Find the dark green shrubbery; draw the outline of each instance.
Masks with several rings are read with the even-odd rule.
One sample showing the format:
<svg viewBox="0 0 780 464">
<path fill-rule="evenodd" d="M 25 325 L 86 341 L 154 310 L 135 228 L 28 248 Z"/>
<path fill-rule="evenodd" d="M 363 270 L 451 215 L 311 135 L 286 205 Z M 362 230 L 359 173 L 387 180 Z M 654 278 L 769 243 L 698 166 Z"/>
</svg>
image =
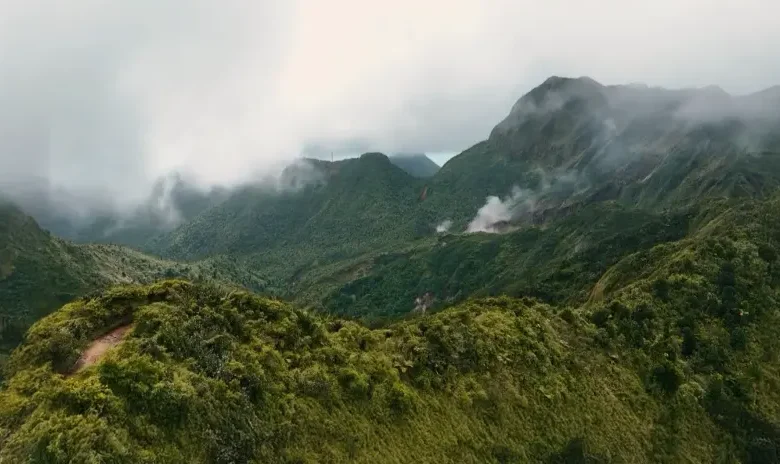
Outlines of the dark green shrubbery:
<svg viewBox="0 0 780 464">
<path fill-rule="evenodd" d="M 0 398 L 0 458 L 14 462 L 32 457 L 48 462 L 87 461 L 138 462 L 295 462 L 405 460 L 411 456 L 423 461 L 441 462 L 441 458 L 496 461 L 542 459 L 564 446 L 565 440 L 587 435 L 596 447 L 627 457 L 645 452 L 630 445 L 634 416 L 652 413 L 617 398 L 645 394 L 626 369 L 614 370 L 576 334 L 578 326 L 551 317 L 553 309 L 530 300 L 488 299 L 373 331 L 349 321 L 327 320 L 269 299 L 172 280 L 148 287 L 123 287 L 73 303 L 37 323 L 8 363 L 8 382 Z M 127 339 L 96 365 L 71 375 L 74 357 L 94 338 L 120 324 L 133 324 Z M 614 427 L 600 429 L 581 417 L 581 410 L 593 410 L 593 419 L 622 410 Z M 581 365 L 582 350 L 593 353 L 586 368 Z"/>
</svg>

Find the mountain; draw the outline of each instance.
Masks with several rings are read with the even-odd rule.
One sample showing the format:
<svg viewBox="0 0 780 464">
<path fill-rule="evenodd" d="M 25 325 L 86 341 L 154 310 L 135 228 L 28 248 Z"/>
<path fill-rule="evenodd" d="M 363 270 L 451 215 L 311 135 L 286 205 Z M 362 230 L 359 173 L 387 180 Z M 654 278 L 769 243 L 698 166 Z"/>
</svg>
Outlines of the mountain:
<svg viewBox="0 0 780 464">
<path fill-rule="evenodd" d="M 701 214 L 717 214 L 719 201 L 767 197 L 780 186 L 780 139 L 773 125 L 779 119 L 767 106 L 778 94 L 772 90 L 737 98 L 717 88 L 669 90 L 638 85 L 605 86 L 589 78 L 552 77 L 520 98 L 487 139 L 450 160 L 433 177 L 418 179 L 399 168 L 394 160 L 376 152 L 334 163 L 309 159 L 289 166 L 278 185 L 245 186 L 176 229 L 146 244 L 145 251 L 176 260 L 194 260 L 212 256 L 231 256 L 249 269 L 260 269 L 287 283 L 287 297 L 300 303 L 362 318 L 396 317 L 413 309 L 417 298 L 431 293 L 440 307 L 475 294 L 534 295 L 550 303 L 579 302 L 602 273 L 626 254 L 685 237 Z M 476 232 L 502 232 L 495 236 L 470 235 Z"/>
<path fill-rule="evenodd" d="M 6 349 L 17 344 L 25 327 L 37 320 L 5 363 L 0 399 L 0 462 L 542 462 L 777 462 L 780 455 L 780 370 L 778 338 L 780 289 L 780 131 L 776 88 L 748 96 L 732 96 L 718 88 L 667 90 L 638 85 L 605 86 L 591 79 L 552 77 L 522 97 L 486 139 L 453 158 L 430 178 L 416 178 L 378 152 L 339 162 L 300 159 L 272 182 L 241 186 L 213 203 L 194 201 L 190 219 L 142 244 L 154 257 L 116 245 L 76 245 L 53 236 L 14 206 L 0 206 L 0 314 L 5 315 Z M 258 297 L 237 286 L 265 293 Z"/>
<path fill-rule="evenodd" d="M 168 277 L 174 277 L 230 283 L 257 290 L 272 290 L 272 285 L 258 272 L 244 269 L 232 259 L 221 257 L 196 263 L 181 264 L 152 257 L 125 247 L 113 245 L 77 245 L 53 236 L 38 226 L 36 222 L 12 204 L 4 202 L 0 204 L 0 353 L 7 351 L 19 342 L 24 331 L 30 324 L 65 303 L 87 293 L 120 283 L 149 282 Z"/>
<path fill-rule="evenodd" d="M 762 195 L 778 186 L 780 135 L 776 130 L 780 115 L 767 109 L 780 102 L 780 96 L 770 91 L 744 97 L 733 97 L 716 88 L 669 90 L 639 86 L 604 86 L 591 79 L 552 77 L 522 97 L 512 108 L 508 116 L 495 127 L 488 138 L 451 159 L 431 181 L 431 204 L 442 216 L 454 220 L 457 227 L 464 227 L 488 195 L 509 196 L 514 186 L 532 195 L 534 213 L 598 201 L 616 200 L 628 205 L 657 209 L 689 205 L 704 197 L 728 197 L 738 195 Z M 522 207 L 516 216 L 525 216 Z"/>
<path fill-rule="evenodd" d="M 432 230 L 432 226 L 424 222 L 417 212 L 420 202 L 419 197 L 424 184 L 391 163 L 387 156 L 377 153 L 367 153 L 358 158 L 334 162 L 307 160 L 293 165 L 283 173 L 279 186 L 258 185 L 246 187 L 235 192 L 221 204 L 205 211 L 191 221 L 150 243 L 146 250 L 172 259 L 187 260 L 225 254 L 251 258 L 258 267 L 272 267 L 288 277 L 298 268 L 316 262 L 323 263 L 361 254 L 376 248 L 396 245 L 427 234 Z"/>
<path fill-rule="evenodd" d="M 353 322 L 307 313 L 275 300 L 173 280 L 146 287 L 121 287 L 75 301 L 37 323 L 6 365 L 7 385 L 0 393 L 0 460 L 20 463 L 32 457 L 50 462 L 107 460 L 113 462 L 402 462 L 503 462 L 776 462 L 780 445 L 780 425 L 774 412 L 780 407 L 777 326 L 780 196 L 768 201 L 751 202 L 711 219 L 687 240 L 657 246 L 627 256 L 604 273 L 587 304 L 554 308 L 531 299 L 489 298 L 371 330 Z"/>
<path fill-rule="evenodd" d="M 440 168 L 438 165 L 424 154 L 416 154 L 399 153 L 388 156 L 391 162 L 405 171 L 412 176 L 420 178 L 426 178 L 431 177 L 437 173 Z"/>
<path fill-rule="evenodd" d="M 766 197 L 780 185 L 780 137 L 772 128 L 778 116 L 770 110 L 778 92 L 771 90 L 736 98 L 717 88 L 666 90 L 639 85 L 605 86 L 591 79 L 552 77 L 519 99 L 486 140 L 456 156 L 431 177 L 421 180 L 398 167 L 396 159 L 375 152 L 339 162 L 305 159 L 290 165 L 278 180 L 204 194 L 176 176 L 158 188 L 152 198 L 168 198 L 184 216 L 181 225 L 161 234 L 157 223 L 116 229 L 121 241 L 168 260 L 196 263 L 203 259 L 220 260 L 243 273 L 255 272 L 284 284 L 286 296 L 298 302 L 361 317 L 399 315 L 415 307 L 415 298 L 431 292 L 440 304 L 464 299 L 473 293 L 522 295 L 529 293 L 555 304 L 581 297 L 603 272 L 625 254 L 685 236 L 691 217 L 701 213 L 710 202 Z M 493 237 L 472 236 L 472 232 L 503 232 Z M 540 279 L 533 274 L 538 266 L 547 270 Z M 578 289 L 566 282 L 569 275 L 577 279 Z M 466 264 L 480 270 L 467 277 Z M 443 238 L 436 229 L 448 230 Z"/>
</svg>

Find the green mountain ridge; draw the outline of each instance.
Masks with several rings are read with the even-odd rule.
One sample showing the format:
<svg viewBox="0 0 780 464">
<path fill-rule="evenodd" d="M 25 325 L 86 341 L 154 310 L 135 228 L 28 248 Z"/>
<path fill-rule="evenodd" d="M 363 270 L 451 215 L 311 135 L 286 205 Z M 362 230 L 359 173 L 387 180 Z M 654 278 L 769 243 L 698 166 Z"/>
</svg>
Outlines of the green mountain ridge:
<svg viewBox="0 0 780 464">
<path fill-rule="evenodd" d="M 437 164 L 424 154 L 396 153 L 389 156 L 390 161 L 414 177 L 423 178 L 433 177 L 440 168 Z"/>
<path fill-rule="evenodd" d="M 353 179 L 349 192 L 322 186 L 305 201 L 307 207 L 292 206 L 289 213 L 296 218 L 273 217 L 271 221 L 301 225 L 319 214 L 312 204 L 340 194 L 349 198 L 338 203 L 352 205 L 352 195 L 373 195 L 376 203 L 365 207 L 377 221 L 384 221 L 380 208 L 391 208 L 404 219 L 396 226 L 401 237 L 410 237 L 407 219 L 414 215 L 416 235 L 433 234 L 436 225 L 446 219 L 453 220 L 455 229 L 463 228 L 490 195 L 507 196 L 515 186 L 533 194 L 532 219 L 537 222 L 557 212 L 596 201 L 617 200 L 627 205 L 651 209 L 686 206 L 704 197 L 729 197 L 735 195 L 762 195 L 778 186 L 780 139 L 771 128 L 771 120 L 751 103 L 743 113 L 720 108 L 720 118 L 694 119 L 706 106 L 723 107 L 722 98 L 733 98 L 707 89 L 675 91 L 624 86 L 604 86 L 590 79 L 552 78 L 522 97 L 504 121 L 499 123 L 488 138 L 450 160 L 424 184 L 401 178 L 388 164 L 372 166 L 359 160 L 346 160 L 333 164 L 319 160 L 315 166 L 328 179 L 343 166 L 356 166 L 342 175 L 369 176 L 379 185 L 392 187 L 385 191 Z M 181 251 L 170 241 L 190 242 L 188 235 L 227 227 L 236 243 L 220 245 L 217 252 L 255 251 L 277 245 L 254 230 L 266 228 L 262 210 L 270 200 L 253 197 L 246 189 L 234 195 L 232 218 L 217 205 L 196 220 L 197 225 L 185 225 L 146 249 L 176 258 L 189 258 L 215 252 L 209 248 Z M 309 226 L 288 241 L 304 244 L 311 239 L 317 240 L 317 228 Z M 328 213 L 346 220 L 354 212 L 345 207 L 344 213 L 332 209 Z M 421 196 L 425 188 L 425 201 L 410 209 L 408 200 Z M 396 191 L 406 196 L 407 205 L 399 209 Z M 250 247 L 243 244 L 245 236 L 258 236 Z M 280 230 L 277 235 L 288 237 L 288 230 Z M 521 210 L 516 212 L 519 219 L 528 216 Z M 751 101 L 757 97 L 749 96 L 738 101 Z M 342 237 L 335 235 L 329 246 Z M 414 184 L 414 194 L 407 193 Z M 363 227 L 354 227 L 359 234 Z"/>
<path fill-rule="evenodd" d="M 19 343 L 24 330 L 31 324 L 63 304 L 87 293 L 104 289 L 108 286 L 123 283 L 144 283 L 166 278 L 177 277 L 233 284 L 256 290 L 275 291 L 272 282 L 258 272 L 243 268 L 228 257 L 220 257 L 189 264 L 183 264 L 152 257 L 125 247 L 104 244 L 78 245 L 55 237 L 38 226 L 34 220 L 9 203 L 0 203 L 0 354 Z"/>
<path fill-rule="evenodd" d="M 0 312 L 5 350 L 19 343 L 22 329 L 38 319 L 5 363 L 0 400 L 0 462 L 724 462 L 757 463 L 780 461 L 780 349 L 776 335 L 780 317 L 780 136 L 776 89 L 736 98 L 715 87 L 671 91 L 643 86 L 605 86 L 591 79 L 552 77 L 522 97 L 486 139 L 450 160 L 430 178 L 415 177 L 380 152 L 342 161 L 302 160 L 290 165 L 275 182 L 240 187 L 213 204 L 195 203 L 189 220 L 140 246 L 157 258 L 116 245 L 76 245 L 51 235 L 15 207 L 0 205 Z M 95 342 L 119 327 L 128 335 L 92 364 L 79 361 Z"/>
<path fill-rule="evenodd" d="M 582 282 L 580 296 L 626 249 L 601 252 L 613 240 L 629 240 L 641 247 L 681 237 L 685 230 L 672 221 L 667 234 L 650 239 L 643 227 L 662 217 L 682 217 L 708 203 L 730 198 L 764 198 L 780 186 L 780 145 L 774 132 L 766 131 L 767 114 L 755 108 L 754 96 L 734 98 L 714 89 L 672 91 L 628 86 L 604 86 L 590 79 L 552 78 L 522 97 L 487 139 L 450 160 L 434 176 L 423 181 L 405 176 L 380 154 L 369 154 L 360 159 L 336 162 L 318 161 L 312 165 L 322 173 L 321 184 L 285 195 L 248 190 L 209 210 L 148 249 L 173 259 L 191 259 L 218 254 L 239 255 L 249 267 L 271 269 L 275 277 L 290 284 L 290 297 L 300 302 L 359 317 L 397 316 L 414 308 L 416 298 L 430 292 L 443 304 L 477 294 L 533 294 L 555 304 L 569 299 L 568 277 Z M 506 236 L 486 238 L 460 236 L 491 194 L 503 196 L 519 186 L 518 194 L 503 203 L 505 217 L 495 219 L 502 229 L 518 230 Z M 611 223 L 594 242 L 566 239 L 566 234 L 580 234 L 590 226 L 583 219 Z M 634 234 L 619 239 L 611 237 L 635 209 L 639 217 Z M 436 239 L 436 226 L 448 219 L 453 223 L 446 241 Z M 693 118 L 708 105 L 720 112 L 717 118 Z M 750 102 L 741 113 L 730 106 L 731 101 Z M 550 270 L 535 278 L 537 266 Z"/>
<path fill-rule="evenodd" d="M 377 247 L 396 244 L 427 234 L 431 227 L 415 213 L 424 184 L 390 162 L 384 154 L 370 153 L 360 157 L 333 163 L 320 161 L 313 165 L 324 180 L 282 193 L 264 186 L 247 187 L 236 193 L 219 206 L 205 211 L 192 221 L 154 242 L 148 247 L 148 251 L 174 259 L 194 259 L 222 254 L 250 255 L 257 265 L 285 266 L 289 271 L 323 257 L 338 259 L 366 252 Z"/>
<path fill-rule="evenodd" d="M 431 183 L 432 192 L 445 191 L 447 195 L 430 197 L 434 206 L 462 226 L 489 195 L 507 195 L 514 185 L 535 192 L 536 210 L 553 210 L 570 205 L 614 199 L 631 206 L 652 209 L 684 206 L 702 198 L 771 191 L 777 184 L 780 141 L 776 129 L 780 116 L 765 110 L 773 104 L 766 97 L 761 104 L 755 102 L 761 94 L 745 97 L 732 97 L 706 89 L 677 91 L 626 86 L 604 86 L 588 78 L 573 79 L 553 77 L 521 98 L 504 121 L 498 124 L 488 139 L 468 149 L 445 164 Z"/>
<path fill-rule="evenodd" d="M 470 301 L 434 314 L 369 330 L 355 323 L 302 312 L 281 302 L 174 281 L 147 287 L 119 287 L 100 296 L 78 300 L 37 323 L 7 364 L 7 386 L 0 395 L 0 456 L 13 461 L 32 456 L 54 461 L 108 459 L 117 462 L 345 462 L 523 462 L 714 462 L 775 462 L 780 444 L 780 423 L 773 411 L 780 409 L 780 367 L 775 329 L 778 323 L 780 227 L 780 196 L 764 201 L 752 201 L 698 218 L 698 229 L 688 238 L 629 254 L 603 274 L 587 302 L 579 306 L 552 307 L 529 299 L 494 298 Z M 82 351 L 94 338 L 118 325 L 131 323 L 130 336 L 101 361 L 73 375 L 68 374 Z"/>
<path fill-rule="evenodd" d="M 27 182 L 23 194 L 17 194 L 17 201 L 44 228 L 60 237 L 80 243 L 101 243 L 126 245 L 136 248 L 143 247 L 158 236 L 169 232 L 179 224 L 189 222 L 206 209 L 218 205 L 236 191 L 247 186 L 200 188 L 178 173 L 172 173 L 157 180 L 146 202 L 130 212 L 116 210 L 110 206 L 92 205 L 93 210 L 78 214 L 67 210 L 68 203 L 86 203 L 86 198 L 71 197 L 65 192 L 53 192 L 43 183 Z M 390 161 L 414 177 L 423 178 L 432 177 L 440 167 L 423 154 L 409 154 L 401 153 L 390 156 Z M 280 182 L 293 184 L 299 180 L 308 181 L 303 172 L 299 172 L 300 179 L 291 178 L 291 170 L 302 165 L 299 161 L 288 167 Z M 321 160 L 305 159 L 306 162 L 315 164 Z M 274 182 L 269 180 L 262 180 L 258 182 Z M 296 187 L 291 184 L 282 187 Z"/>
</svg>

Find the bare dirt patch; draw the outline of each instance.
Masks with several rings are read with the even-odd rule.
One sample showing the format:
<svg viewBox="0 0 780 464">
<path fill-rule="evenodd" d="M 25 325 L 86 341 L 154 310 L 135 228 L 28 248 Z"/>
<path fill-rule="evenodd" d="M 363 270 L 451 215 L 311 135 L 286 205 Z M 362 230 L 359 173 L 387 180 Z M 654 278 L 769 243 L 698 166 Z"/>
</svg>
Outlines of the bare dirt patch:
<svg viewBox="0 0 780 464">
<path fill-rule="evenodd" d="M 95 340 L 83 353 L 74 366 L 72 373 L 75 373 L 98 362 L 103 356 L 108 349 L 119 344 L 124 338 L 131 327 L 129 324 L 117 328 Z"/>
</svg>

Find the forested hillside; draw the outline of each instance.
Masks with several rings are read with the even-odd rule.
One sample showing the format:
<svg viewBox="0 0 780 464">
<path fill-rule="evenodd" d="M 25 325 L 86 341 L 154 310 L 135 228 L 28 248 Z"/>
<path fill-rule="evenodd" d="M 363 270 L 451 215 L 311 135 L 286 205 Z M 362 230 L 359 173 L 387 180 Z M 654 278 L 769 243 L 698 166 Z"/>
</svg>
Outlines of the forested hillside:
<svg viewBox="0 0 780 464">
<path fill-rule="evenodd" d="M 182 277 L 198 281 L 204 280 L 233 284 L 259 291 L 278 292 L 261 273 L 244 268 L 228 257 L 219 257 L 194 263 L 184 264 L 158 259 L 124 247 L 103 244 L 77 245 L 55 237 L 39 227 L 35 221 L 10 204 L 3 202 L 0 206 L 0 358 L 19 342 L 25 330 L 32 323 L 65 303 L 85 294 L 119 283 L 140 283 L 175 277 Z"/>
<path fill-rule="evenodd" d="M 183 226 L 148 243 L 145 250 L 171 259 L 188 260 L 227 253 L 296 287 L 295 298 L 301 286 L 319 288 L 318 298 L 374 269 L 378 274 L 393 256 L 415 248 L 414 256 L 440 253 L 436 233 L 448 232 L 447 244 L 473 243 L 483 240 L 500 249 L 505 242 L 531 240 L 537 233 L 557 241 L 566 230 L 577 234 L 584 217 L 605 213 L 605 221 L 614 225 L 620 221 L 615 215 L 686 216 L 722 199 L 763 198 L 780 186 L 780 137 L 775 131 L 780 117 L 770 109 L 776 94 L 732 97 L 716 89 L 669 90 L 636 86 L 604 86 L 588 78 L 575 79 L 552 77 L 517 101 L 505 120 L 499 123 L 486 140 L 456 156 L 431 177 L 421 180 L 405 173 L 381 153 L 335 162 L 308 160 L 291 166 L 281 179 L 286 189 L 261 185 L 244 187 Z M 574 257 L 581 248 L 599 246 L 591 242 L 560 241 L 579 248 L 557 246 L 555 253 L 559 259 Z M 462 232 L 511 232 L 519 228 L 519 232 L 491 239 L 467 238 Z M 506 285 L 492 285 L 480 278 L 478 288 L 508 289 Z M 405 303 L 409 301 L 409 293 L 387 295 Z M 306 302 L 316 295 L 307 288 Z M 609 235 L 611 226 L 604 226 L 603 235 Z M 349 293 L 360 300 L 360 291 Z M 413 266 L 404 271 L 411 277 Z"/>
<path fill-rule="evenodd" d="M 415 308 L 415 299 L 427 293 L 435 300 L 432 306 L 440 308 L 473 296 L 533 296 L 549 303 L 581 303 L 586 300 L 591 288 L 603 273 L 625 256 L 663 243 L 683 239 L 690 228 L 695 227 L 699 211 L 695 209 L 657 214 L 629 208 L 613 203 L 591 204 L 544 227 L 534 226 L 504 234 L 443 234 L 432 244 L 405 251 L 384 254 L 371 260 L 364 275 L 335 290 L 323 300 L 324 308 L 334 313 L 372 319 L 401 316 Z"/>
<path fill-rule="evenodd" d="M 417 154 L 397 153 L 390 156 L 390 161 L 414 177 L 423 178 L 431 177 L 437 173 L 440 168 L 438 165 L 424 154 Z"/>
<path fill-rule="evenodd" d="M 731 217 L 751 232 L 715 220 L 708 226 L 710 238 L 676 245 L 661 245 L 612 269 L 598 285 L 590 303 L 577 307 L 552 307 L 527 299 L 480 299 L 431 315 L 370 330 L 354 323 L 301 312 L 281 303 L 241 293 L 227 293 L 175 281 L 148 287 L 126 287 L 74 302 L 36 324 L 7 364 L 8 387 L 0 394 L 0 456 L 12 461 L 34 456 L 51 461 L 110 459 L 114 462 L 240 462 L 407 461 L 411 455 L 417 462 L 648 462 L 711 461 L 775 462 L 780 441 L 780 425 L 774 412 L 780 407 L 776 302 L 778 295 L 774 267 L 780 227 L 775 214 L 780 203 L 774 202 Z M 95 337 L 121 325 L 131 327 L 127 339 L 92 366 L 77 368 L 80 353 Z"/>
<path fill-rule="evenodd" d="M 309 160 L 291 166 L 283 175 L 280 182 L 286 188 L 272 188 L 262 185 L 243 188 L 217 207 L 209 209 L 192 221 L 151 243 L 147 250 L 171 259 L 187 260 L 227 254 L 240 257 L 252 267 L 275 273 L 281 279 L 288 279 L 300 270 L 350 258 L 382 248 L 400 246 L 419 237 L 429 236 L 434 228 L 419 215 L 419 199 L 424 184 L 390 162 L 386 155 L 371 152 L 358 158 L 333 163 Z"/>
<path fill-rule="evenodd" d="M 766 463 L 780 460 L 780 311 L 780 120 L 777 91 L 736 98 L 715 87 L 674 91 L 640 86 L 604 86 L 592 80 L 552 77 L 521 98 L 485 140 L 456 156 L 435 173 L 423 175 L 376 152 L 341 161 L 298 160 L 275 179 L 210 193 L 182 191 L 183 222 L 164 233 L 127 229 L 143 253 L 116 245 L 77 245 L 53 236 L 15 206 L 0 205 L 0 319 L 3 354 L 21 342 L 24 329 L 37 320 L 6 363 L 0 399 L 0 462 L 725 462 Z"/>
</svg>

